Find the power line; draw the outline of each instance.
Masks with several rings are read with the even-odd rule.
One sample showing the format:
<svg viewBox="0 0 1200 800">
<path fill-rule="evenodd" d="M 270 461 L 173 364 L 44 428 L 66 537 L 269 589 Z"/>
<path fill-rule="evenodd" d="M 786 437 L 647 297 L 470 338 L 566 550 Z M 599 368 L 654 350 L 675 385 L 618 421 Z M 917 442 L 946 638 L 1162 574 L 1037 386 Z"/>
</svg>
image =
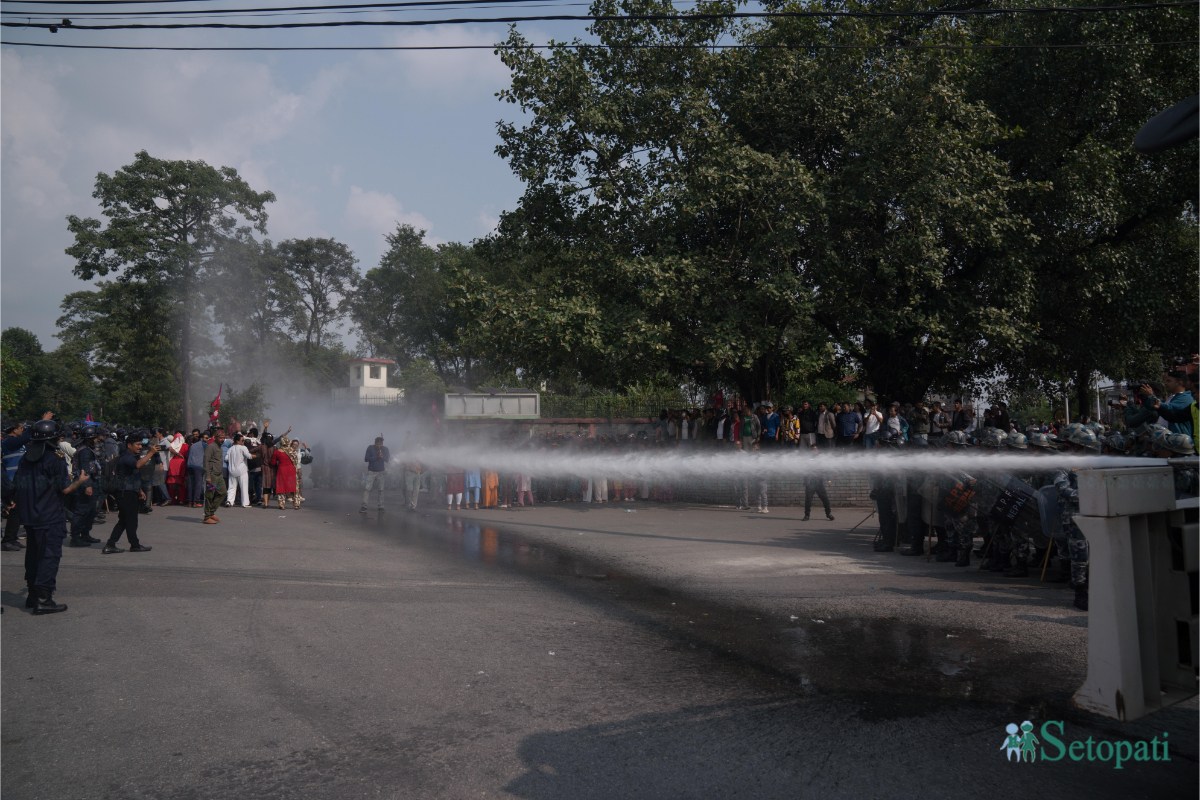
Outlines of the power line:
<svg viewBox="0 0 1200 800">
<path fill-rule="evenodd" d="M 1139 47 L 1196 47 L 1196 41 L 1183 41 L 1031 44 L 1002 44 L 986 43 L 966 45 L 946 45 L 922 43 L 856 44 L 670 44 L 607 45 L 603 44 L 569 43 L 526 45 L 509 45 L 501 43 L 490 45 L 399 45 L 297 46 L 159 46 L 85 45 L 0 41 L 0 45 L 69 49 L 136 51 L 266 52 L 285 51 L 431 51 L 528 49 L 539 50 L 563 49 L 648 50 L 769 50 L 773 49 L 796 50 L 811 49 L 848 50 L 888 50 L 892 49 L 958 51 L 989 50 L 1022 50 L 1093 49 Z"/>
<path fill-rule="evenodd" d="M 302 14 L 328 12 L 333 13 L 358 13 L 460 6 L 502 7 L 508 5 L 528 4 L 561 5 L 591 5 L 587 2 L 564 3 L 559 0 L 410 0 L 407 2 L 385 3 L 338 4 L 303 6 L 206 9 L 164 9 L 140 11 L 71 11 L 62 9 L 47 11 L 10 10 L 2 12 L 11 16 L 37 16 L 58 17 L 65 13 L 75 17 L 113 17 L 132 16 L 138 18 L 149 18 L 167 16 L 254 16 L 266 13 L 293 13 Z M 194 2 L 197 0 L 179 0 L 179 2 Z"/>
<path fill-rule="evenodd" d="M 1196 6 L 1200 0 L 1174 0 L 1169 2 L 1100 6 L 958 9 L 939 9 L 924 11 L 831 11 L 815 10 L 776 12 L 740 12 L 718 13 L 609 15 L 543 15 L 423 20 L 350 20 L 315 22 L 269 23 L 147 23 L 108 25 L 16 22 L 0 22 L 1 27 L 38 28 L 54 28 L 58 30 L 145 30 L 220 29 L 267 30 L 338 27 L 406 27 L 440 25 L 567 21 L 576 22 L 707 22 L 737 19 L 839 18 L 880 19 L 909 18 L 956 18 L 1034 14 L 1069 14 L 1124 13 Z M 306 10 L 301 7 L 292 7 L 293 11 Z M 287 8 L 273 9 L 282 12 Z"/>
<path fill-rule="evenodd" d="M 473 6 L 474 10 L 490 10 L 500 8 L 533 8 L 589 6 L 590 2 L 562 2 L 562 0 L 469 0 L 469 2 L 482 4 Z M 75 25 L 64 25 L 60 20 L 62 15 L 51 13 L 33 14 L 24 15 L 11 15 L 30 23 L 34 20 L 47 21 L 54 27 L 83 27 Z M 112 20 L 133 20 L 146 19 L 145 15 L 108 12 L 93 12 L 89 18 Z M 323 11 L 305 12 L 287 12 L 263 12 L 244 15 L 252 17 L 301 17 L 311 15 L 323 15 L 331 13 Z M 209 19 L 219 15 L 208 14 L 195 11 L 185 11 L 174 19 Z M 437 3 L 428 9 L 419 9 L 415 8 L 397 9 L 394 13 L 421 13 L 426 10 L 440 10 L 444 3 Z M 373 10 L 350 10 L 336 13 L 343 15 L 363 15 L 380 13 Z M 490 3 L 512 1 L 509 5 L 499 6 Z M 71 14 L 71 19 L 78 19 L 80 14 Z M 28 24 L 22 27 L 32 27 Z"/>
</svg>

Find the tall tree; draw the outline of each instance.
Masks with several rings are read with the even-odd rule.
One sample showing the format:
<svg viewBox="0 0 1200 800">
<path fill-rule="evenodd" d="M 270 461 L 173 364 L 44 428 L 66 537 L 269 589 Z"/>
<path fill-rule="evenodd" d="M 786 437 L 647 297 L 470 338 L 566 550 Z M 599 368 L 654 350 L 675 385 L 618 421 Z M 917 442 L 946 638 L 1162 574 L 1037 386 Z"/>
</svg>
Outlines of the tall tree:
<svg viewBox="0 0 1200 800">
<path fill-rule="evenodd" d="M 248 224 L 261 233 L 266 232 L 266 204 L 276 199 L 271 192 L 256 192 L 230 167 L 214 168 L 202 161 L 162 160 L 140 150 L 133 163 L 112 174 L 98 174 L 93 195 L 99 202 L 107 225 L 94 218 L 68 217 L 68 226 L 76 241 L 66 252 L 77 260 L 74 273 L 85 280 L 117 273 L 121 281 L 160 291 L 160 310 L 168 335 L 167 346 L 176 354 L 174 376 L 179 387 L 178 405 L 185 426 L 191 427 L 195 409 L 191 383 L 195 350 L 194 328 L 197 311 L 198 274 L 222 238 L 232 235 L 240 225 Z"/>
<path fill-rule="evenodd" d="M 42 378 L 45 353 L 37 336 L 26 329 L 18 327 L 9 327 L 0 332 L 0 343 L 3 347 L 3 365 L 0 374 L 0 387 L 3 391 L 2 407 L 5 413 L 12 413 L 25 418 L 36 419 L 46 408 L 35 412 L 33 397 Z"/>
<path fill-rule="evenodd" d="M 593 4 L 595 40 L 537 50 L 514 31 L 502 56 L 514 76 L 503 97 L 525 113 L 520 124 L 500 124 L 500 153 L 527 185 L 518 208 L 503 217 L 499 235 L 481 246 L 490 267 L 475 286 L 457 286 L 457 299 L 483 322 L 481 343 L 539 371 L 569 370 L 598 385 L 664 372 L 688 381 L 729 383 L 756 397 L 780 388 L 801 349 L 847 354 L 879 393 L 914 399 L 931 388 L 946 389 L 1017 365 L 1039 336 L 1034 317 L 1053 317 L 1063 327 L 1074 320 L 1036 291 L 1048 249 L 1072 252 L 1071 233 L 1125 241 L 1164 258 L 1167 276 L 1181 263 L 1178 233 L 1149 225 L 1166 217 L 1194 226 L 1174 190 L 1149 217 L 1127 202 L 1111 222 L 1094 213 L 1129 191 L 1153 198 L 1171 170 L 1195 192 L 1194 166 L 1156 168 L 1128 154 L 1126 133 L 1110 128 L 1122 95 L 1089 86 L 1116 83 L 1110 66 L 1089 65 L 1114 28 L 1077 21 L 1072 37 L 1052 36 L 1046 44 L 1086 45 L 1062 80 L 1052 76 L 1062 101 L 1038 105 L 1004 64 L 1025 57 L 1036 70 L 1042 37 L 1008 32 L 964 17 L 795 17 L 743 24 L 728 20 L 735 2 L 702 2 L 690 20 L 664 0 L 601 0 Z M 1029 169 L 1016 154 L 1026 149 L 1052 164 L 1072 137 L 1042 140 L 999 97 L 1006 94 L 1049 124 L 1059 113 L 1083 143 L 1113 134 L 1125 151 L 1062 177 L 1064 188 L 1087 186 L 1085 202 L 1044 224 L 1072 194 L 1046 201 L 1046 171 Z M 1149 66 L 1161 50 L 1130 48 L 1123 66 L 1136 73 L 1142 97 L 1164 69 L 1187 83 L 1195 63 Z M 1108 284 L 1115 299 L 1131 272 L 1110 269 L 1111 253 L 1088 261 L 1088 269 L 1125 277 Z M 912 2 L 866 3 L 836 3 L 837 11 L 913 10 Z M 1158 20 L 1154 33 L 1136 34 L 1135 43 L 1166 35 L 1192 8 Z M 767 9 L 829 11 L 828 3 L 767 0 Z M 1132 35 L 1144 10 L 1114 9 Z M 1089 101 L 1070 98 L 1076 79 L 1088 82 Z M 1096 19 L 1096 15 L 1042 14 L 1029 19 Z M 1126 302 L 1130 320 L 1149 320 L 1146 309 Z M 1084 286 L 1071 300 L 1100 308 Z M 998 39 L 1012 49 L 996 51 L 975 45 Z M 1085 167 L 1090 143 L 1069 159 Z M 731 40 L 744 48 L 720 51 L 714 45 Z M 1085 113 L 1085 102 L 1104 107 L 1100 115 Z"/>
<path fill-rule="evenodd" d="M 293 297 L 298 306 L 287 318 L 290 328 L 295 335 L 302 337 L 304 352 L 309 353 L 325 344 L 335 325 L 346 318 L 349 310 L 349 301 L 360 278 L 355 266 L 357 261 L 347 246 L 333 239 L 321 238 L 311 238 L 302 240 L 288 240 L 280 243 L 274 252 L 284 275 L 290 280 L 293 288 Z"/>
<path fill-rule="evenodd" d="M 219 328 L 230 373 L 260 375 L 270 360 L 278 357 L 282 346 L 289 344 L 292 327 L 298 324 L 301 314 L 296 285 L 284 267 L 275 248 L 269 241 L 261 243 L 246 234 L 222 240 L 206 267 L 205 293 L 212 306 L 213 320 Z"/>
<path fill-rule="evenodd" d="M 9 346 L 7 342 L 0 340 L 0 408 L 6 414 L 13 413 L 22 401 L 30 382 L 30 368 Z"/>
<path fill-rule="evenodd" d="M 472 383 L 477 363 L 459 336 L 465 323 L 460 309 L 454 305 L 452 287 L 458 282 L 466 284 L 479 279 L 482 264 L 472 248 L 454 243 L 432 247 L 424 242 L 425 232 L 400 223 L 387 237 L 388 247 L 378 266 L 368 271 L 362 280 L 352 306 L 352 318 L 371 352 L 396 359 L 402 370 L 417 361 L 428 362 L 443 383 Z"/>
<path fill-rule="evenodd" d="M 463 293 L 481 317 L 504 329 L 507 346 L 542 367 L 554 358 L 599 383 L 605 372 L 623 382 L 664 372 L 701 383 L 731 384 L 753 398 L 779 393 L 790 373 L 829 343 L 854 358 L 876 390 L 891 396 L 918 396 L 930 388 L 987 369 L 982 344 L 997 348 L 1019 339 L 1026 270 L 1018 254 L 1031 243 L 1027 223 L 1012 211 L 1012 195 L 1020 188 L 993 153 L 1006 131 L 965 90 L 974 62 L 921 47 L 963 44 L 965 34 L 949 25 L 795 19 L 743 27 L 702 15 L 734 11 L 734 2 L 702 3 L 695 19 L 603 20 L 591 27 L 602 46 L 561 46 L 543 55 L 514 33 L 503 56 L 513 72 L 512 88 L 501 94 L 528 114 L 524 126 L 501 125 L 501 153 L 528 184 L 519 208 L 505 218 L 491 253 L 515 265 L 515 277 Z M 601 1 L 592 6 L 598 16 L 673 14 L 667 0 Z M 721 51 L 710 47 L 730 35 L 746 49 Z M 899 36 L 920 47 L 900 48 L 888 44 Z"/>
<path fill-rule="evenodd" d="M 1199 149 L 1196 142 L 1151 155 L 1137 153 L 1131 146 L 1138 129 L 1153 115 L 1196 91 L 1196 41 L 1180 42 L 1179 31 L 1198 29 L 1196 4 L 1168 8 L 1132 9 L 1124 13 L 1011 15 L 974 23 L 993 42 L 1016 45 L 1077 45 L 1066 47 L 1013 47 L 996 49 L 984 63 L 973 91 L 1019 136 L 1010 137 L 999 150 L 1014 174 L 1037 188 L 1025 195 L 1020 209 L 1032 223 L 1039 246 L 1028 255 L 1037 286 L 1028 325 L 1028 346 L 1008 364 L 1010 373 L 1048 388 L 1065 385 L 1074 387 L 1077 408 L 1089 408 L 1092 375 L 1142 378 L 1155 373 L 1171 355 L 1191 353 L 1198 338 L 1197 237 Z"/>
<path fill-rule="evenodd" d="M 67 295 L 61 305 L 63 313 L 58 322 L 64 350 L 85 359 L 99 389 L 87 403 L 112 420 L 141 424 L 160 424 L 180 419 L 178 366 L 169 327 L 164 325 L 163 290 L 153 282 L 99 281 L 95 291 L 81 291 Z"/>
</svg>

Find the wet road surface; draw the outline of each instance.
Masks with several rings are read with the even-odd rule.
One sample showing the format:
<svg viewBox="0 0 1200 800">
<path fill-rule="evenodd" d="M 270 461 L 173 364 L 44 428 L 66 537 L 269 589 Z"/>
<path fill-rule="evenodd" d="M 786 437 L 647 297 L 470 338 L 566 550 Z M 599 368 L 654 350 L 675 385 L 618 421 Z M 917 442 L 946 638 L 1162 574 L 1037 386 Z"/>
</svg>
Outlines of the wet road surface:
<svg viewBox="0 0 1200 800">
<path fill-rule="evenodd" d="M 224 509 L 220 526 L 199 526 L 198 511 L 159 509 L 143 523 L 153 553 L 101 556 L 96 548 L 66 551 L 58 596 L 72 606 L 66 614 L 34 619 L 22 613 L 20 553 L 3 554 L 3 797 L 529 797 L 988 797 L 1011 793 L 1104 797 L 1195 797 L 1197 788 L 1195 703 L 1124 725 L 1072 710 L 1060 661 L 980 631 L 967 613 L 958 626 L 868 613 L 824 618 L 832 587 L 808 613 L 781 615 L 760 601 L 764 583 L 726 592 L 678 578 L 701 569 L 702 543 L 672 541 L 678 571 L 631 565 L 629 541 L 650 532 L 659 548 L 669 526 L 624 514 L 576 524 L 577 540 L 543 530 L 561 527 L 550 510 L 492 520 L 442 512 L 357 514 L 353 496 L 320 499 L 302 512 Z M 1147 738 L 1170 732 L 1172 762 L 1134 764 L 1006 762 L 1000 750 L 1006 723 L 1060 719 L 1071 738 Z M 711 513 L 699 538 L 747 544 L 742 519 Z M 624 541 L 623 557 L 601 558 L 589 529 Z M 898 609 L 919 603 L 896 590 L 879 595 Z"/>
</svg>

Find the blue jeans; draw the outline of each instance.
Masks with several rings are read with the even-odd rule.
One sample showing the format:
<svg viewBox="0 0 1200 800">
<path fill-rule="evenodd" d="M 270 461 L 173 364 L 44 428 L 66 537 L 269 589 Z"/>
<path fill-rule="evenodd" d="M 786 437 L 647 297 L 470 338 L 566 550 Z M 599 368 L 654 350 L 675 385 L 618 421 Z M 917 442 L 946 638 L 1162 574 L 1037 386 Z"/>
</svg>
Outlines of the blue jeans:
<svg viewBox="0 0 1200 800">
<path fill-rule="evenodd" d="M 188 467 L 188 494 L 189 502 L 193 504 L 203 503 L 204 499 L 205 486 L 204 471 L 204 467 Z"/>
</svg>

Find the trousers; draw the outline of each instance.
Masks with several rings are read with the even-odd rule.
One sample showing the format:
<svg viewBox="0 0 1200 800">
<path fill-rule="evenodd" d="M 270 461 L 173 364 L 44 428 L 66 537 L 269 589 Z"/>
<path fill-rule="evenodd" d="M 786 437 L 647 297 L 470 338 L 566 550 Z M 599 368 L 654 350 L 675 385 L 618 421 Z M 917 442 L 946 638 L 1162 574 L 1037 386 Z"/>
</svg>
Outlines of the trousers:
<svg viewBox="0 0 1200 800">
<path fill-rule="evenodd" d="M 25 574 L 27 585 L 53 592 L 56 587 L 56 578 L 61 560 L 63 543 L 67 533 L 67 524 L 63 522 L 43 527 L 26 526 L 27 539 L 25 553 Z"/>
<path fill-rule="evenodd" d="M 214 517 L 218 508 L 223 500 L 226 493 L 226 487 L 223 477 L 218 477 L 211 490 L 206 487 L 204 498 L 204 518 Z"/>
<path fill-rule="evenodd" d="M 114 546 L 118 543 L 123 533 L 126 535 L 131 546 L 135 546 L 140 543 L 137 536 L 139 521 L 140 505 L 139 492 L 132 490 L 123 490 L 117 494 L 118 513 L 119 517 L 111 532 L 107 544 Z"/>
<path fill-rule="evenodd" d="M 75 498 L 75 505 L 71 516 L 70 535 L 72 539 L 80 539 L 90 537 L 92 528 L 95 521 L 102 496 L 97 493 L 89 496 L 81 489 Z"/>
<path fill-rule="evenodd" d="M 385 483 L 386 472 L 375 472 L 367 471 L 364 483 L 364 490 L 362 500 L 362 504 L 364 507 L 368 505 L 369 496 L 373 490 L 378 489 L 379 496 L 378 503 L 378 507 L 382 508 L 384 505 Z"/>
</svg>

